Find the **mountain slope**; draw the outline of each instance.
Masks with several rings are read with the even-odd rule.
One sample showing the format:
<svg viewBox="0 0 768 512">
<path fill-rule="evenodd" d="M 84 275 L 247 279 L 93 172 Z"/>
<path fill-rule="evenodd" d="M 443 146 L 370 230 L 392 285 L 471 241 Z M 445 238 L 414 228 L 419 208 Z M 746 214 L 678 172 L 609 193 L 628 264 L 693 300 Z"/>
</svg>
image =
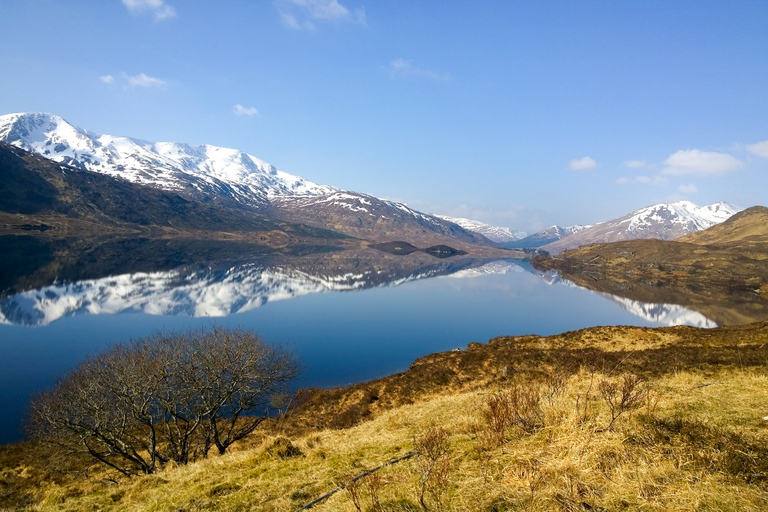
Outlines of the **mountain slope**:
<svg viewBox="0 0 768 512">
<path fill-rule="evenodd" d="M 449 222 L 414 211 L 403 204 L 380 200 L 367 195 L 340 191 L 334 187 L 321 185 L 278 170 L 266 162 L 237 150 L 206 145 L 193 146 L 181 143 L 143 141 L 138 139 L 97 134 L 74 126 L 57 116 L 38 113 L 0 115 L 0 140 L 47 158 L 55 162 L 171 192 L 186 200 L 234 209 L 240 207 L 250 214 L 255 210 L 276 220 L 338 230 L 344 234 L 370 240 L 406 239 L 415 244 L 460 243 L 493 246 L 491 241 Z M 375 206 L 375 212 L 363 212 L 360 205 L 368 202 Z"/>
<path fill-rule="evenodd" d="M 151 228 L 215 232 L 222 230 L 264 234 L 270 231 L 272 239 L 277 234 L 337 239 L 343 236 L 330 231 L 274 220 L 251 210 L 244 210 L 233 199 L 204 203 L 185 198 L 176 193 L 137 184 L 58 163 L 4 143 L 0 143 L 0 222 L 40 223 L 50 227 L 65 229 L 76 226 L 79 237 L 90 232 L 145 230 Z"/>
<path fill-rule="evenodd" d="M 451 240 L 473 245 L 494 246 L 495 244 L 482 235 L 469 231 L 454 223 L 412 209 L 403 204 L 376 198 L 368 195 L 351 192 L 341 191 L 319 196 L 284 196 L 272 198 L 269 214 L 287 221 L 307 224 L 313 226 L 320 226 L 353 236 L 379 242 L 398 240 L 405 240 L 418 245 L 430 245 L 439 244 Z"/>
<path fill-rule="evenodd" d="M 764 428 L 768 323 L 708 330 L 691 328 L 596 327 L 547 337 L 531 336 L 502 337 L 456 350 L 423 356 L 401 373 L 341 388 L 302 390 L 287 416 L 268 420 L 224 457 L 209 456 L 186 465 L 169 464 L 151 475 L 119 480 L 84 456 L 56 451 L 54 443 L 19 443 L 0 450 L 1 508 L 44 510 L 258 510 L 263 512 L 300 510 L 313 501 L 317 511 L 391 510 L 459 510 L 470 512 L 509 510 L 690 510 L 693 503 L 712 510 L 764 511 L 768 470 Z M 420 507 L 418 477 L 427 473 L 436 492 L 422 495 L 426 507 Z M 631 398 L 616 407 L 615 389 Z M 509 410 L 522 411 L 519 419 L 501 415 Z M 412 453 L 425 446 L 424 455 Z M 581 404 L 590 401 L 586 414 Z M 517 398 L 525 392 L 526 404 Z M 80 476 L 87 467 L 89 479 Z"/>
<path fill-rule="evenodd" d="M 269 197 L 294 194 L 315 195 L 334 191 L 334 187 L 322 186 L 278 170 L 266 162 L 237 150 L 206 145 L 192 146 L 187 144 L 164 142 L 154 143 L 131 138 L 97 134 L 74 126 L 58 116 L 40 113 L 0 115 L 0 140 L 58 162 L 157 188 L 195 195 L 227 195 L 245 204 L 259 206 L 267 202 Z"/>
<path fill-rule="evenodd" d="M 626 240 L 653 238 L 665 240 L 672 240 L 693 232 L 708 228 L 731 217 L 738 210 L 732 206 L 722 202 L 700 207 L 687 200 L 669 204 L 658 204 L 639 209 L 619 218 L 600 223 L 544 246 L 542 248 L 553 254 L 557 254 L 565 250 L 593 243 L 605 243 Z"/>
</svg>

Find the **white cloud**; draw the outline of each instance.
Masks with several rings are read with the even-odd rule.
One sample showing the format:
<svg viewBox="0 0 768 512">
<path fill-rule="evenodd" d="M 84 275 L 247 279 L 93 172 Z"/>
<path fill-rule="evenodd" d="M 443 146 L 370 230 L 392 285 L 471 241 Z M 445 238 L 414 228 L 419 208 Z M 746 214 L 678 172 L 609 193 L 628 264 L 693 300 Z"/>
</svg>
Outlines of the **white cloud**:
<svg viewBox="0 0 768 512">
<path fill-rule="evenodd" d="M 126 82 L 129 87 L 154 88 L 160 88 L 166 86 L 166 81 L 158 78 L 149 76 L 144 73 L 140 73 L 136 75 L 131 76 L 121 72 L 121 76 Z"/>
<path fill-rule="evenodd" d="M 679 191 L 684 194 L 696 194 L 698 193 L 698 189 L 695 184 L 681 184 L 678 188 Z"/>
<path fill-rule="evenodd" d="M 450 80 L 450 74 L 442 74 L 432 71 L 420 68 L 413 65 L 408 61 L 401 58 L 390 61 L 388 68 L 391 76 L 402 78 L 425 78 L 435 80 Z"/>
<path fill-rule="evenodd" d="M 365 24 L 366 20 L 364 10 L 360 9 L 351 10 L 343 5 L 337 0 L 276 0 L 275 4 L 278 10 L 282 24 L 293 29 L 302 29 L 311 30 L 315 29 L 315 22 L 325 22 L 348 23 Z"/>
<path fill-rule="evenodd" d="M 240 104 L 235 104 L 233 108 L 233 113 L 238 116 L 243 116 L 252 117 L 258 115 L 258 110 L 254 107 L 245 107 Z"/>
<path fill-rule="evenodd" d="M 130 12 L 137 14 L 145 12 L 149 12 L 154 15 L 155 21 L 159 22 L 176 16 L 175 10 L 172 6 L 165 4 L 164 0 L 122 0 L 123 4 L 127 7 Z"/>
<path fill-rule="evenodd" d="M 597 167 L 597 163 L 592 157 L 587 156 L 577 159 L 571 160 L 569 163 L 569 167 L 573 170 L 586 170 L 593 169 Z"/>
<path fill-rule="evenodd" d="M 628 161 L 624 161 L 624 166 L 631 169 L 640 169 L 646 167 L 646 162 L 643 160 L 626 160 Z"/>
<path fill-rule="evenodd" d="M 663 171 L 664 174 L 673 175 L 685 175 L 689 174 L 712 175 L 718 175 L 734 171 L 743 166 L 741 161 L 727 153 L 707 152 L 696 149 L 691 150 L 680 150 L 668 157 L 664 162 L 667 167 Z"/>
<path fill-rule="evenodd" d="M 167 81 L 154 77 L 150 76 L 144 73 L 140 73 L 135 75 L 129 75 L 122 71 L 117 77 L 111 74 L 102 75 L 98 79 L 105 84 L 120 84 L 125 88 L 162 88 L 167 85 Z"/>
<path fill-rule="evenodd" d="M 768 141 L 761 142 L 749 145 L 746 147 L 748 151 L 756 155 L 764 158 L 768 158 Z"/>
</svg>

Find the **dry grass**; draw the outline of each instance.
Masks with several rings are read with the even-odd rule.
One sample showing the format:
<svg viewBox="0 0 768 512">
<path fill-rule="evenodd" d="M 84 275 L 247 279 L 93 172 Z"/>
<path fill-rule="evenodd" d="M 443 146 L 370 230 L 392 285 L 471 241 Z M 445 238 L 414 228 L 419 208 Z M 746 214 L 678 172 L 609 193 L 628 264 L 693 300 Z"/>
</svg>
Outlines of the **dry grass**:
<svg viewBox="0 0 768 512">
<path fill-rule="evenodd" d="M 292 511 L 338 486 L 345 487 L 311 510 L 363 512 L 431 510 L 485 512 L 512 510 L 768 510 L 768 363 L 763 350 L 743 351 L 741 363 L 715 331 L 601 328 L 548 338 L 510 339 L 431 359 L 439 364 L 427 372 L 428 360 L 418 363 L 419 375 L 436 375 L 443 384 L 407 385 L 403 375 L 396 382 L 413 403 L 399 403 L 380 392 L 395 384 L 371 383 L 334 396 L 343 398 L 341 412 L 361 402 L 377 406 L 387 399 L 395 405 L 370 409 L 364 417 L 351 418 L 356 425 L 342 429 L 300 428 L 289 421 L 244 443 L 233 453 L 184 466 L 166 467 L 157 474 L 109 484 L 99 469 L 77 478 L 55 476 L 10 451 L 1 454 L 3 494 L 26 477 L 37 489 L 21 502 L 19 509 L 36 510 Z M 499 363 L 483 351 L 511 346 L 525 355 L 513 360 L 511 375 L 478 375 L 473 382 L 466 374 L 478 364 Z M 747 328 L 735 331 L 741 348 L 766 342 L 765 334 Z M 352 483 L 352 477 L 420 448 L 424 454 L 385 467 Z M 653 354 L 664 356 L 675 341 L 682 355 L 664 367 Z M 602 347 L 600 363 L 586 364 L 581 350 Z M 687 348 L 697 346 L 700 352 L 714 351 L 718 356 L 702 354 L 686 368 Z M 575 357 L 578 364 L 549 356 L 558 347 Z M 323 411 L 334 411 L 323 398 Z M 298 416 L 312 410 L 307 403 Z M 451 378 L 445 381 L 445 369 L 451 369 Z"/>
<path fill-rule="evenodd" d="M 582 370 L 569 378 L 561 392 L 548 399 L 545 386 L 540 389 L 540 427 L 531 431 L 509 420 L 501 442 L 487 443 L 489 399 L 509 390 L 475 390 L 395 408 L 366 423 L 344 430 L 328 430 L 295 438 L 287 456 L 275 448 L 275 438 L 266 438 L 259 447 L 185 466 L 167 468 L 158 474 L 115 484 L 93 483 L 49 489 L 47 497 L 31 510 L 225 510 L 291 511 L 368 469 L 425 444 L 436 428 L 444 434 L 445 449 L 433 456 L 425 455 L 384 468 L 314 507 L 314 511 L 421 510 L 421 496 L 428 510 L 498 511 L 503 510 L 761 510 L 768 508 L 768 421 L 763 420 L 768 402 L 768 376 L 765 371 L 730 369 L 705 375 L 700 372 L 683 372 L 647 383 L 649 393 L 641 404 L 611 422 L 611 408 L 596 387 L 611 377 Z"/>
</svg>

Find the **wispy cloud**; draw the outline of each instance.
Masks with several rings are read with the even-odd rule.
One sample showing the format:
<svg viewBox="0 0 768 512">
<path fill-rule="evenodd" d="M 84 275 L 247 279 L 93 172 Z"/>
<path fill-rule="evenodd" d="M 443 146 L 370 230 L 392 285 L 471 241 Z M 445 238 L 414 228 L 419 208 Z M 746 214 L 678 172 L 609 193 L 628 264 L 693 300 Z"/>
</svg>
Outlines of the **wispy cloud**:
<svg viewBox="0 0 768 512">
<path fill-rule="evenodd" d="M 391 76 L 399 78 L 421 78 L 444 81 L 450 79 L 450 75 L 429 70 L 417 67 L 412 64 L 407 60 L 400 58 L 390 61 L 388 68 Z"/>
<path fill-rule="evenodd" d="M 631 169 L 638 169 L 645 168 L 647 163 L 643 160 L 626 160 L 628 161 L 624 161 L 624 166 Z"/>
<path fill-rule="evenodd" d="M 102 83 L 110 85 L 115 84 L 121 84 L 127 88 L 162 88 L 167 85 L 167 81 L 154 77 L 150 76 L 144 73 L 140 73 L 135 75 L 129 75 L 122 71 L 117 78 L 110 74 L 100 76 L 99 79 Z"/>
<path fill-rule="evenodd" d="M 123 4 L 127 7 L 130 12 L 136 14 L 147 12 L 151 13 L 154 17 L 155 21 L 159 22 L 176 16 L 176 12 L 174 8 L 163 1 L 165 0 L 122 0 Z"/>
<path fill-rule="evenodd" d="M 668 157 L 664 163 L 666 166 L 662 172 L 668 175 L 686 175 L 690 174 L 707 175 L 719 175 L 734 171 L 743 166 L 743 162 L 727 153 L 708 152 L 695 149 L 690 150 L 680 150 Z"/>
<path fill-rule="evenodd" d="M 635 184 L 655 186 L 664 186 L 668 184 L 668 180 L 664 177 L 659 175 L 653 176 L 639 175 L 641 176 L 629 177 L 622 177 L 617 180 L 617 184 L 622 185 Z"/>
<path fill-rule="evenodd" d="M 275 4 L 283 24 L 290 28 L 300 30 L 315 30 L 317 22 L 325 22 L 346 23 L 365 24 L 366 19 L 364 9 L 351 10 L 343 5 L 337 0 L 275 0 Z"/>
<path fill-rule="evenodd" d="M 258 110 L 254 107 L 246 107 L 240 104 L 235 104 L 233 108 L 233 113 L 238 116 L 242 116 L 251 117 L 258 115 Z"/>
<path fill-rule="evenodd" d="M 149 76 L 144 73 L 140 73 L 132 76 L 122 73 L 123 78 L 127 81 L 128 86 L 132 87 L 149 88 L 158 88 L 166 86 L 166 81 L 158 78 Z"/>
<path fill-rule="evenodd" d="M 594 159 L 588 156 L 586 156 L 581 158 L 572 160 L 569 163 L 569 168 L 573 170 L 588 170 L 596 168 L 598 164 Z"/>
<path fill-rule="evenodd" d="M 679 191 L 684 194 L 692 195 L 698 193 L 698 189 L 696 185 L 694 184 L 682 184 L 678 187 L 678 191 Z"/>
<path fill-rule="evenodd" d="M 764 158 L 768 158 L 768 141 L 760 142 L 746 146 L 747 150 L 752 153 L 756 155 Z"/>
</svg>

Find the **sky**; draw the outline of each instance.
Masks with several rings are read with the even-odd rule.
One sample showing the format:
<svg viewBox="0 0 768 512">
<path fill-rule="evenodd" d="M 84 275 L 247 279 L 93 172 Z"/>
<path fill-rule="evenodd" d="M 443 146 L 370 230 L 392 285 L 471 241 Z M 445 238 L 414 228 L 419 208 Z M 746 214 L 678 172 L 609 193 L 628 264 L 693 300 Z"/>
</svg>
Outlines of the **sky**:
<svg viewBox="0 0 768 512">
<path fill-rule="evenodd" d="M 90 131 L 149 140 L 209 144 L 240 149 L 285 171 L 320 183 L 403 202 L 424 212 L 470 218 L 531 233 L 551 225 L 588 224 L 613 218 L 650 204 L 688 199 L 701 206 L 723 200 L 740 207 L 768 204 L 768 1 L 710 0 L 639 1 L 395 0 L 2 0 L 0 11 L 0 113 L 49 112 Z"/>
</svg>

